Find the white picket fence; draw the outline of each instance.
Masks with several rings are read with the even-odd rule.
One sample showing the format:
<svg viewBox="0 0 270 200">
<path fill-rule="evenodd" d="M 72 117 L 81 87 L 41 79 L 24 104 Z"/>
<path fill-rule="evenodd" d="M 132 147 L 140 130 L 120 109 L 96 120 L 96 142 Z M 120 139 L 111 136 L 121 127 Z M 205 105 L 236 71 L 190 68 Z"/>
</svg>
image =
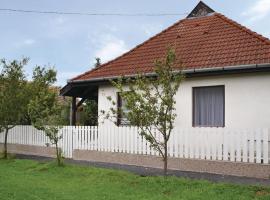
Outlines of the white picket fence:
<svg viewBox="0 0 270 200">
<path fill-rule="evenodd" d="M 168 143 L 168 153 L 170 157 L 225 161 L 238 162 L 244 162 L 264 164 L 270 164 L 270 128 L 251 130 L 252 129 L 243 130 L 238 130 L 219 128 L 175 128 Z M 102 151 L 109 152 L 119 152 L 132 154 L 153 155 L 159 156 L 157 151 L 153 149 L 145 139 L 138 134 L 138 129 L 134 127 L 100 126 L 101 127 L 65 126 L 59 133 L 64 135 L 60 145 L 66 157 L 72 158 L 72 153 L 74 149 Z M 16 126 L 9 134 L 8 142 L 14 144 L 22 144 L 29 145 L 46 146 L 49 142 L 44 133 L 30 126 Z M 161 135 L 155 130 L 155 136 L 157 140 L 162 141 Z M 0 143 L 4 141 L 4 134 L 0 134 Z"/>
<path fill-rule="evenodd" d="M 46 137 L 45 133 L 42 131 L 36 129 L 32 126 L 17 126 L 15 127 L 9 131 L 8 138 L 8 143 L 11 144 L 33 145 L 38 146 L 44 146 L 44 147 L 48 146 L 52 146 L 48 137 Z M 73 146 L 73 137 L 74 127 L 70 126 L 64 126 L 58 134 L 62 134 L 63 138 L 64 139 L 60 140 L 59 144 L 63 151 L 65 157 L 70 158 L 72 158 Z M 0 143 L 4 143 L 4 133 L 0 133 Z"/>
</svg>

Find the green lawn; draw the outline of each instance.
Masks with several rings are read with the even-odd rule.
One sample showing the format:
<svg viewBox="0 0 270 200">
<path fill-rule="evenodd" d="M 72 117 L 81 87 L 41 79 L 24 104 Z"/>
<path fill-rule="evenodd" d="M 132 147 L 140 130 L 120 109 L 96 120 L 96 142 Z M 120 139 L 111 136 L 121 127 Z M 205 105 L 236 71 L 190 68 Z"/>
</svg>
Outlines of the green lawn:
<svg viewBox="0 0 270 200">
<path fill-rule="evenodd" d="M 52 163 L 43 163 L 27 160 L 7 160 L 9 161 L 0 160 L 0 199 L 7 200 L 15 199 L 18 200 L 51 200 L 55 199 L 60 200 L 80 200 L 89 199 L 93 200 L 112 199 L 118 200 L 125 199 L 143 200 L 144 199 L 152 199 L 156 200 L 161 199 L 211 199 L 229 199 L 270 199 L 270 188 L 266 188 L 250 186 L 244 186 L 225 184 L 218 184 L 205 181 L 196 181 L 171 177 L 166 180 L 161 177 L 142 177 L 121 171 L 69 165 L 61 168 L 57 167 Z"/>
</svg>

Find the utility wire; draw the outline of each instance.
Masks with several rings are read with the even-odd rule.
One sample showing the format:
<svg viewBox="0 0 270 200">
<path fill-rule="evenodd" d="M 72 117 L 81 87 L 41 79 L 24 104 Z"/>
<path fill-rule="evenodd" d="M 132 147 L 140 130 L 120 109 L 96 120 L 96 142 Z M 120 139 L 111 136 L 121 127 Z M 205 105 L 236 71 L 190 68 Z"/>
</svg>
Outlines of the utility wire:
<svg viewBox="0 0 270 200">
<path fill-rule="evenodd" d="M 133 17 L 137 16 L 142 17 L 146 16 L 150 17 L 163 16 L 177 16 L 186 15 L 189 13 L 136 13 L 132 14 L 126 13 L 93 13 L 75 12 L 71 12 L 53 11 L 31 10 L 13 9 L 9 8 L 0 8 L 0 11 L 7 12 L 12 12 L 25 13 L 42 14 L 46 14 L 65 15 L 73 15 L 92 16 L 126 16 Z"/>
</svg>

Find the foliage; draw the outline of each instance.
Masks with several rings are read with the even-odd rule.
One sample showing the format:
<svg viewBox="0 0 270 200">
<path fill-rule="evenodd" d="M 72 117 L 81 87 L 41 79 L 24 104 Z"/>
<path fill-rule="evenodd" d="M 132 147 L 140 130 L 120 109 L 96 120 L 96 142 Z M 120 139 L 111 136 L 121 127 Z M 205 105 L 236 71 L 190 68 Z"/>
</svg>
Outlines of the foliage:
<svg viewBox="0 0 270 200">
<path fill-rule="evenodd" d="M 163 158 L 164 164 L 164 174 L 167 175 L 167 144 L 174 126 L 174 121 L 176 117 L 175 108 L 175 101 L 174 97 L 178 90 L 183 77 L 179 67 L 177 71 L 174 70 L 176 66 L 180 66 L 176 59 L 174 51 L 175 50 L 169 49 L 165 58 L 155 62 L 155 69 L 154 67 L 155 77 L 148 77 L 143 74 L 139 75 L 133 79 L 127 79 L 125 80 L 122 78 L 117 81 L 112 81 L 112 83 L 118 90 L 120 95 L 125 102 L 125 107 L 129 112 L 123 112 L 123 110 L 112 107 L 109 114 L 107 112 L 107 118 L 118 115 L 120 114 L 129 120 L 130 125 L 137 126 L 139 127 L 140 133 L 151 145 L 155 149 L 158 151 Z M 110 97 L 107 98 L 113 103 L 111 104 L 116 105 L 116 102 Z M 157 136 L 160 134 L 162 139 L 160 141 Z"/>
<path fill-rule="evenodd" d="M 52 91 L 56 93 L 56 95 L 58 95 L 57 92 L 58 92 L 57 87 L 51 86 L 56 80 L 56 73 L 55 71 L 51 69 L 47 70 L 45 68 L 38 66 L 36 66 L 33 71 L 33 73 L 32 78 L 36 81 L 28 81 L 26 84 L 26 88 L 24 92 L 25 92 L 27 99 L 28 102 L 33 99 L 37 97 L 40 93 L 40 91 L 42 91 L 49 86 Z M 23 125 L 30 125 L 32 124 L 31 119 L 28 112 L 27 111 L 23 113 L 24 115 L 24 117 L 22 119 L 20 124 Z"/>
<path fill-rule="evenodd" d="M 56 71 L 52 69 L 45 70 L 47 69 L 37 66 L 33 72 L 33 81 L 29 82 L 26 80 L 23 68 L 29 60 L 25 58 L 20 61 L 15 60 L 8 62 L 3 59 L 0 64 L 1 69 L 0 80 L 0 132 L 5 131 L 4 154 L 4 158 L 7 158 L 7 145 L 8 133 L 10 129 L 17 125 L 33 123 L 35 127 L 41 130 L 44 130 L 46 134 L 50 139 L 52 143 L 56 145 L 57 158 L 60 164 L 62 157 L 61 150 L 58 146 L 58 141 L 62 138 L 57 134 L 60 127 L 56 127 L 56 125 L 62 124 L 63 119 L 59 113 L 61 113 L 61 107 L 58 102 L 57 98 L 58 94 L 52 89 L 52 85 L 56 80 Z"/>
<path fill-rule="evenodd" d="M 20 61 L 15 60 L 8 62 L 4 59 L 0 61 L 1 72 L 0 77 L 0 130 L 5 131 L 4 152 L 4 158 L 7 158 L 7 144 L 8 134 L 9 130 L 20 123 L 24 119 L 24 115 L 27 111 L 27 107 L 28 99 L 26 92 L 26 81 L 23 69 L 23 67 L 27 64 L 28 60 L 27 58 L 24 58 Z"/>
<path fill-rule="evenodd" d="M 51 89 L 52 84 L 56 81 L 56 72 L 52 69 L 47 70 L 44 68 L 36 67 L 33 74 L 33 87 L 36 87 L 35 91 L 39 91 L 30 102 L 28 106 L 28 112 L 34 127 L 45 132 L 46 136 L 50 139 L 51 144 L 55 145 L 56 154 L 58 166 L 63 165 L 63 160 L 62 151 L 59 146 L 59 142 L 62 138 L 62 135 L 59 135 L 59 131 L 62 127 L 61 126 L 63 123 L 63 119 L 61 115 L 61 106 L 57 98 L 58 94 Z"/>
<path fill-rule="evenodd" d="M 84 104 L 83 105 L 82 119 L 81 120 L 83 124 L 83 125 L 88 126 L 96 126 L 98 122 L 98 105 L 96 101 L 92 100 L 86 100 Z"/>
<path fill-rule="evenodd" d="M 114 170 L 84 166 L 66 165 L 65 168 L 60 168 L 51 163 L 40 163 L 35 161 L 25 160 L 18 160 L 8 161 L 2 160 L 0 163 L 0 198 L 6 200 L 20 200 L 24 199 L 31 200 L 37 200 L 35 199 L 46 200 L 54 199 L 61 200 L 85 200 L 89 199 L 94 200 L 104 199 L 117 200 L 138 200 L 142 199 L 146 200 L 190 200 L 194 199 L 199 200 L 210 200 L 214 199 L 225 200 L 249 200 L 253 199 L 270 200 L 270 187 L 241 185 L 218 183 L 213 183 L 202 180 L 195 180 L 172 177 L 165 178 L 154 176 L 144 177 L 119 170 Z"/>
<path fill-rule="evenodd" d="M 79 118 L 77 119 L 77 123 L 81 125 L 88 126 L 96 126 L 98 123 L 98 105 L 96 101 L 94 100 L 87 99 L 82 105 L 82 109 L 78 109 L 77 111 L 79 114 Z M 101 59 L 97 57 L 96 59 L 95 57 L 96 63 L 94 64 L 94 68 L 96 68 L 100 66 L 101 64 Z"/>
<path fill-rule="evenodd" d="M 60 102 L 61 110 L 62 125 L 68 125 L 70 124 L 70 120 L 71 104 L 71 98 L 69 97 L 64 97 L 63 101 Z"/>
<path fill-rule="evenodd" d="M 101 64 L 101 59 L 97 57 L 96 59 L 95 57 L 96 61 L 94 68 L 95 67 L 96 68 L 100 66 Z"/>
</svg>

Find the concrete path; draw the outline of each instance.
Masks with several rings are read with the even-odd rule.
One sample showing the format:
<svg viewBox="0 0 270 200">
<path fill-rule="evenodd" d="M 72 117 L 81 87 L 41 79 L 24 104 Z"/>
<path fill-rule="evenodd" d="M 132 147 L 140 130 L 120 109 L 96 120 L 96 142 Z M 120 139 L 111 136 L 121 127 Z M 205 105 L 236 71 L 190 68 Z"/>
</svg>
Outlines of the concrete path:
<svg viewBox="0 0 270 200">
<path fill-rule="evenodd" d="M 169 170 L 168 173 L 171 176 L 181 177 L 199 180 L 207 180 L 213 182 L 219 182 L 239 184 L 252 185 L 259 185 L 270 186 L 270 179 L 261 179 L 242 177 L 224 175 L 205 173 L 193 172 L 174 170 Z M 64 160 L 66 163 L 79 165 L 99 167 L 104 168 L 122 170 L 131 172 L 141 176 L 162 176 L 163 174 L 163 170 L 161 169 L 142 167 L 140 166 L 126 165 L 107 163 L 99 162 L 81 161 L 69 159 Z M 46 162 L 54 160 L 51 158 L 38 156 L 24 155 L 16 155 L 17 160 L 18 159 L 28 159 Z"/>
</svg>

